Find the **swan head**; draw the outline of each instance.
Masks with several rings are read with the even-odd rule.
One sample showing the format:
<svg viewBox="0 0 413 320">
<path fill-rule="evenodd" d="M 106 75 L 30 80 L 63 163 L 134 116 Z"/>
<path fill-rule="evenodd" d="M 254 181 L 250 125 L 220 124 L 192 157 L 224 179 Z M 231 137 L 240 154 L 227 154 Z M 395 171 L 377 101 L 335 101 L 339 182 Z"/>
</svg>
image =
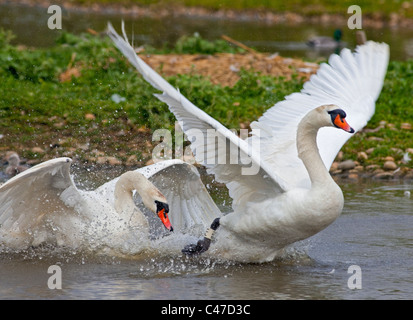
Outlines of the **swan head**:
<svg viewBox="0 0 413 320">
<path fill-rule="evenodd" d="M 346 118 L 346 114 L 344 110 L 339 107 L 335 105 L 325 105 L 318 108 L 322 110 L 323 114 L 324 112 L 324 117 L 327 121 L 326 120 L 328 126 L 333 126 L 333 127 L 341 129 L 349 133 L 354 133 L 355 131 L 347 122 L 345 119 Z"/>
<path fill-rule="evenodd" d="M 170 231 L 174 231 L 168 216 L 169 208 L 166 197 L 144 176 L 142 174 L 135 171 L 130 171 L 123 174 L 120 178 L 115 188 L 118 187 L 122 192 L 131 196 L 134 189 L 140 195 L 145 206 L 159 217 L 164 226 Z"/>
</svg>

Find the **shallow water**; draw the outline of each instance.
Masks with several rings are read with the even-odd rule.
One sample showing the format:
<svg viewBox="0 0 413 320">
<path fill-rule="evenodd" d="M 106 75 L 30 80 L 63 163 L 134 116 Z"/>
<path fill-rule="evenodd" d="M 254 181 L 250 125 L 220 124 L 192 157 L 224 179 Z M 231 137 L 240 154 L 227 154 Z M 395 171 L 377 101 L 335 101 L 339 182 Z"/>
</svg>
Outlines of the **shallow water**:
<svg viewBox="0 0 413 320">
<path fill-rule="evenodd" d="M 204 17 L 172 17 L 164 18 L 134 17 L 126 16 L 113 12 L 81 12 L 73 10 L 67 11 L 63 6 L 62 23 L 62 31 L 71 32 L 77 34 L 83 32 L 90 28 L 100 32 L 106 29 L 107 22 L 111 21 L 116 28 L 120 27 L 121 19 L 125 21 L 128 36 L 137 46 L 148 44 L 157 47 L 172 46 L 181 35 L 191 35 L 197 32 L 204 38 L 212 40 L 218 39 L 224 34 L 264 52 L 277 52 L 284 56 L 293 57 L 302 57 L 310 59 L 327 58 L 335 49 L 323 50 L 309 48 L 305 43 L 311 36 L 333 36 L 334 30 L 341 27 L 343 34 L 343 39 L 347 44 L 349 48 L 354 48 L 356 42 L 355 35 L 355 30 L 348 29 L 346 25 L 316 24 L 305 23 L 299 24 L 271 24 L 260 21 L 237 21 Z M 0 4 L 0 28 L 13 30 L 16 36 L 15 43 L 38 47 L 47 47 L 53 45 L 57 37 L 62 33 L 58 30 L 50 30 L 47 26 L 49 15 L 46 8 L 12 4 Z M 390 45 L 391 59 L 402 60 L 413 58 L 413 29 L 405 28 L 379 28 L 363 27 L 368 39 L 376 41 L 384 41 Z"/>
<path fill-rule="evenodd" d="M 270 263 L 258 264 L 245 264 L 202 258 L 188 258 L 181 256 L 169 256 L 143 255 L 129 259 L 93 256 L 82 252 L 58 251 L 48 248 L 20 253 L 0 253 L 0 299 L 181 299 L 250 299 L 413 299 L 413 232 L 413 199 L 405 196 L 404 191 L 413 189 L 411 184 L 376 184 L 370 183 L 342 184 L 346 201 L 343 214 L 329 227 L 311 238 L 291 246 L 286 257 Z M 55 274 L 47 272 L 50 265 L 57 265 L 61 268 L 62 289 L 49 289 L 47 280 Z M 358 265 L 361 271 L 361 289 L 350 289 L 348 283 L 353 274 L 348 272 L 349 266 Z M 222 203 L 222 196 L 218 201 Z"/>
</svg>

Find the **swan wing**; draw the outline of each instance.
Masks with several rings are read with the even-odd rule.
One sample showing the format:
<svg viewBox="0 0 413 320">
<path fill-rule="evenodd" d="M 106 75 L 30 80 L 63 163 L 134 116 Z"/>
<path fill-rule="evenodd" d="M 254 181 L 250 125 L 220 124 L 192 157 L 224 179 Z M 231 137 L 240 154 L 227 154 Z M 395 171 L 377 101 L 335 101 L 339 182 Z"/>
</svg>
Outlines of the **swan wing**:
<svg viewBox="0 0 413 320">
<path fill-rule="evenodd" d="M 152 86 L 164 93 L 156 95 L 159 99 L 167 104 L 178 120 L 183 130 L 191 142 L 191 148 L 197 161 L 205 166 L 209 172 L 214 174 L 217 181 L 226 184 L 233 199 L 233 207 L 242 205 L 253 197 L 268 196 L 269 194 L 280 193 L 284 192 L 283 181 L 261 161 L 259 153 L 256 149 L 258 145 L 254 145 L 255 140 L 250 140 L 250 144 L 240 138 L 234 133 L 194 105 L 136 55 L 135 51 L 130 45 L 123 29 L 124 38 L 118 35 L 110 23 L 108 25 L 108 34 L 118 48 L 132 64 Z"/>
<path fill-rule="evenodd" d="M 221 212 L 209 194 L 204 185 L 196 168 L 192 165 L 177 159 L 158 162 L 135 170 L 143 175 L 161 191 L 168 201 L 169 209 L 169 216 L 174 230 L 183 233 L 198 234 L 203 233 L 209 226 L 215 218 L 221 216 Z M 108 199 L 113 195 L 115 186 L 119 178 L 115 178 L 94 190 Z M 152 212 L 146 215 L 152 225 L 159 225 L 160 230 L 164 229 Z M 146 210 L 139 195 L 135 195 L 135 202 L 140 208 L 142 212 L 146 213 Z"/>
<path fill-rule="evenodd" d="M 174 229 L 183 233 L 203 233 L 210 225 L 215 218 L 221 216 L 221 212 L 210 195 L 202 181 L 198 170 L 191 164 L 190 164 L 177 159 L 164 161 L 137 170 L 148 178 L 164 195 L 168 201 L 170 210 L 169 215 L 172 225 Z"/>
<path fill-rule="evenodd" d="M 311 110 L 321 105 L 328 104 L 335 104 L 340 107 L 346 112 L 348 123 L 357 131 L 361 130 L 375 113 L 375 103 L 381 91 L 389 60 L 389 48 L 387 44 L 369 41 L 362 45 L 358 46 L 353 54 L 349 49 L 343 49 L 339 55 L 335 54 L 331 55 L 327 63 L 322 63 L 317 73 L 306 82 L 301 92 L 291 94 L 268 110 L 256 121 L 251 124 L 252 136 L 259 135 L 261 144 L 271 146 L 271 148 L 261 148 L 261 157 L 283 180 L 288 181 L 287 189 L 298 187 L 310 188 L 310 181 L 307 171 L 298 156 L 296 146 L 296 134 L 299 122 Z M 344 144 L 352 136 L 345 132 L 331 127 L 323 127 L 318 131 L 317 143 L 321 157 L 326 167 L 330 168 L 337 154 Z"/>
<path fill-rule="evenodd" d="M 12 178 L 0 187 L 0 242 L 22 244 L 23 242 L 30 244 L 36 242 L 35 237 L 41 238 L 45 227 L 48 223 L 49 219 L 53 219 L 58 214 L 66 215 L 70 212 L 74 212 L 74 208 L 81 203 L 81 196 L 76 188 L 70 175 L 70 169 L 71 159 L 67 158 L 59 158 L 47 161 L 28 169 Z M 42 240 L 36 240 L 39 244 Z"/>
</svg>

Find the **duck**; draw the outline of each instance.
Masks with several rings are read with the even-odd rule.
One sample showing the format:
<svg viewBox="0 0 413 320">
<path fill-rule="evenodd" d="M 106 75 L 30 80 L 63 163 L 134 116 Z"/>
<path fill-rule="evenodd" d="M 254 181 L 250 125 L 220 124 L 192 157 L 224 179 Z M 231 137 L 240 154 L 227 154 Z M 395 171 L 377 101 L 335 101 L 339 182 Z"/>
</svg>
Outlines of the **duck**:
<svg viewBox="0 0 413 320">
<path fill-rule="evenodd" d="M 245 262 L 264 262 L 273 260 L 292 244 L 310 237 L 325 229 L 340 216 L 344 205 L 343 193 L 329 173 L 329 169 L 340 149 L 349 138 L 364 127 L 375 112 L 375 103 L 382 89 L 389 60 L 389 48 L 387 44 L 368 41 L 353 52 L 346 48 L 338 54 L 333 54 L 303 86 L 302 90 L 287 96 L 270 108 L 257 120 L 252 122 L 250 136 L 244 140 L 195 105 L 138 57 L 129 43 L 123 22 L 121 37 L 109 22 L 107 33 L 117 47 L 148 83 L 161 92 L 154 95 L 161 101 L 167 104 L 190 141 L 190 146 L 197 162 L 205 167 L 217 182 L 225 184 L 232 200 L 231 211 L 218 213 L 205 227 L 205 234 L 195 243 L 189 243 L 182 249 L 182 253 L 189 256 L 201 254 Z M 178 227 L 185 232 L 189 232 L 187 226 L 203 220 L 204 211 L 196 208 L 201 204 L 200 196 L 194 199 L 187 195 L 177 193 L 174 199 L 178 202 L 185 200 L 192 203 L 190 212 Z M 207 139 L 210 132 L 214 133 L 214 139 Z M 185 176 L 180 176 L 180 181 L 185 180 Z"/>
<path fill-rule="evenodd" d="M 145 247 L 149 240 L 149 221 L 134 201 L 135 192 L 139 196 L 145 208 L 155 214 L 156 218 L 160 220 L 166 232 L 172 232 L 173 228 L 168 216 L 169 208 L 166 198 L 144 175 L 135 171 L 127 171 L 112 181 L 114 187 L 110 194 L 103 189 L 98 188 L 90 191 L 77 189 L 70 171 L 72 160 L 66 157 L 62 157 L 43 162 L 26 170 L 12 178 L 0 186 L 0 247 L 6 248 L 10 250 L 23 250 L 45 244 L 64 248 L 92 250 L 97 252 L 118 254 L 134 252 L 139 252 Z"/>
<path fill-rule="evenodd" d="M 5 173 L 9 178 L 14 176 L 28 169 L 28 167 L 20 164 L 21 161 L 19 156 L 16 152 L 12 151 L 7 153 L 6 158 L 8 165 L 5 170 Z"/>
<path fill-rule="evenodd" d="M 335 29 L 333 36 L 334 37 L 322 36 L 313 37 L 306 42 L 309 47 L 321 49 L 335 49 L 341 47 L 345 45 L 342 41 L 342 31 L 339 29 Z"/>
</svg>

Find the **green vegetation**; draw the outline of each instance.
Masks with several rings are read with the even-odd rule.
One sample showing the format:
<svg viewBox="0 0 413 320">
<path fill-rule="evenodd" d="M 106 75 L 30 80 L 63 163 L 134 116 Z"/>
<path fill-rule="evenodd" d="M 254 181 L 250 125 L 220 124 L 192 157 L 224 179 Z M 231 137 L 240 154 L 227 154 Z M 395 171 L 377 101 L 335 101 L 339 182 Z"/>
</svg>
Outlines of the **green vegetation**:
<svg viewBox="0 0 413 320">
<path fill-rule="evenodd" d="M 369 15 L 374 17 L 389 18 L 391 13 L 396 13 L 403 17 L 413 17 L 413 6 L 410 1 L 388 0 L 360 0 L 356 2 L 349 0 L 336 1 L 332 0 L 291 0 L 287 1 L 277 0 L 240 0 L 236 1 L 232 0 L 75 0 L 73 1 L 82 4 L 89 4 L 93 3 L 104 4 L 118 4 L 127 6 L 132 4 L 143 5 L 168 5 L 193 6 L 202 7 L 214 10 L 223 9 L 237 9 L 268 10 L 279 13 L 290 12 L 305 15 L 336 14 L 347 15 L 347 11 L 348 7 L 355 4 L 361 7 L 364 15 Z"/>
<path fill-rule="evenodd" d="M 0 115 L 1 153 L 13 149 L 21 153 L 23 157 L 43 159 L 64 155 L 70 150 L 72 156 L 84 159 L 91 150 L 97 149 L 108 155 L 119 155 L 124 160 L 133 153 L 142 158 L 142 145 L 151 140 L 151 131 L 160 128 L 172 129 L 175 119 L 166 106 L 153 96 L 154 90 L 132 68 L 108 39 L 86 34 L 79 36 L 63 33 L 55 47 L 47 50 L 20 48 L 10 45 L 11 34 L 3 31 L 0 35 Z M 241 71 L 241 78 L 234 87 L 224 87 L 212 84 L 208 79 L 195 75 L 178 75 L 167 79 L 199 107 L 230 128 L 240 128 L 240 124 L 255 120 L 266 110 L 289 94 L 302 88 L 303 80 L 296 76 L 289 80 L 265 76 L 252 72 Z M 399 152 L 413 147 L 413 130 L 400 129 L 403 122 L 413 124 L 413 85 L 413 61 L 401 62 L 391 61 L 383 91 L 377 103 L 376 113 L 367 127 L 371 129 L 380 125 L 381 121 L 386 121 L 384 128 L 374 132 L 362 132 L 355 135 L 344 147 L 344 158 L 358 159 L 357 153 L 371 148 L 375 148 L 363 165 L 382 163 L 385 156 L 393 156 L 397 162 L 404 155 Z M 174 51 L 184 52 L 182 48 L 193 48 L 194 39 L 188 38 L 179 41 Z M 209 43 L 200 47 L 214 52 L 219 45 Z M 37 146 L 45 150 L 45 154 L 40 154 L 32 149 Z M 125 101 L 115 102 L 114 94 L 123 97 Z M 407 165 L 413 168 L 413 160 Z M 78 147 L 86 144 L 87 148 Z"/>
</svg>

